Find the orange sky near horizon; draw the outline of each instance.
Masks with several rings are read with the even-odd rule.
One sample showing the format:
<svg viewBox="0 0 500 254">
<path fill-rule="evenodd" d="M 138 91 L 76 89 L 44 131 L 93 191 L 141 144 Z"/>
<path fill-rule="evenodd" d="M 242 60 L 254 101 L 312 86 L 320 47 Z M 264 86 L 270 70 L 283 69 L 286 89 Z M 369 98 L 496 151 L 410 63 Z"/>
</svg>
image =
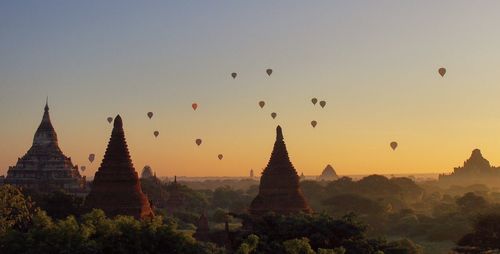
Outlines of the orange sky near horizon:
<svg viewBox="0 0 500 254">
<path fill-rule="evenodd" d="M 58 134 L 60 146 L 73 163 L 87 166 L 84 176 L 93 176 L 99 165 L 107 145 L 112 127 L 105 118 L 121 114 L 133 161 L 138 173 L 147 164 L 161 176 L 247 176 L 251 168 L 258 174 L 267 164 L 274 142 L 276 125 L 281 125 L 292 162 L 300 175 L 317 175 L 330 163 L 340 175 L 371 174 L 442 173 L 451 171 L 469 157 L 472 149 L 479 148 L 492 165 L 500 165 L 500 71 L 500 34 L 495 33 L 500 24 L 499 1 L 452 1 L 405 3 L 391 1 L 327 2 L 305 4 L 301 1 L 269 1 L 200 3 L 136 3 L 116 4 L 91 1 L 72 3 L 26 1 L 22 3 L 0 3 L 0 117 L 2 124 L 0 135 L 0 176 L 30 148 L 34 133 L 42 117 L 45 98 L 48 94 L 52 122 Z M 324 109 L 309 102 L 314 97 L 328 102 Z M 443 66 L 449 70 L 443 79 L 436 70 Z M 88 153 L 96 153 L 96 160 L 91 165 L 87 159 Z M 389 149 L 391 140 L 400 143 L 396 151 Z M 193 101 L 200 105 L 196 112 L 190 107 Z M 145 115 L 149 110 L 156 114 L 151 120 Z M 203 144 L 198 148 L 195 138 L 203 138 Z M 260 99 L 267 102 L 262 110 L 258 105 Z M 264 72 L 268 68 L 275 70 L 270 77 Z M 238 78 L 231 79 L 230 72 L 238 72 Z M 309 126 L 312 120 L 319 122 L 316 128 Z M 271 111 L 279 114 L 275 120 L 270 117 Z M 153 136 L 154 130 L 161 131 L 158 139 Z M 217 158 L 218 153 L 224 155 L 223 161 Z"/>
</svg>

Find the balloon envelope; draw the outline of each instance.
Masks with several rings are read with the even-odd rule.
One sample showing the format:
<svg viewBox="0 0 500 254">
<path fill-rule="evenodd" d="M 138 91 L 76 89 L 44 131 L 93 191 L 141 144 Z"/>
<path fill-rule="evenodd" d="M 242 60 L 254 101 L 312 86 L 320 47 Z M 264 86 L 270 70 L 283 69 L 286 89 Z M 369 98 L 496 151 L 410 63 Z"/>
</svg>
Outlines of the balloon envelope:
<svg viewBox="0 0 500 254">
<path fill-rule="evenodd" d="M 195 143 L 199 146 L 202 144 L 202 140 L 200 139 L 196 139 Z"/>
<path fill-rule="evenodd" d="M 320 101 L 320 105 L 323 109 L 326 105 L 326 101 Z"/>
<path fill-rule="evenodd" d="M 223 159 L 223 155 L 221 154 L 218 155 L 219 160 L 222 160 Z"/>
<path fill-rule="evenodd" d="M 232 72 L 234 73 L 231 73 L 232 78 L 235 79 L 237 77 L 237 73 L 236 72 Z"/>
<path fill-rule="evenodd" d="M 159 133 L 159 131 L 154 131 L 154 133 L 153 133 L 155 137 L 158 137 Z"/>
<path fill-rule="evenodd" d="M 397 148 L 398 144 L 398 143 L 394 141 L 390 143 L 390 147 L 394 150 Z"/>
<path fill-rule="evenodd" d="M 440 67 L 438 71 L 441 76 L 442 76 L 443 78 L 446 73 L 446 69 L 442 67 L 441 69 Z"/>
<path fill-rule="evenodd" d="M 272 114 L 271 112 L 271 116 L 274 120 L 276 118 L 277 114 L 278 113 L 273 112 Z"/>
<path fill-rule="evenodd" d="M 311 120 L 311 124 L 313 128 L 315 128 L 317 124 L 317 121 L 313 120 L 312 122 Z"/>
<path fill-rule="evenodd" d="M 197 103 L 193 103 L 192 106 L 193 110 L 196 110 L 198 106 Z"/>
<path fill-rule="evenodd" d="M 147 115 L 149 118 L 150 120 L 153 116 L 153 112 L 148 112 Z"/>
<path fill-rule="evenodd" d="M 259 104 L 259 105 L 262 109 L 265 105 L 265 102 L 264 101 L 260 101 Z"/>
<path fill-rule="evenodd" d="M 91 163 L 95 160 L 95 154 L 89 154 L 88 159 Z"/>
<path fill-rule="evenodd" d="M 86 170 L 86 167 L 85 166 L 81 166 L 81 170 L 82 172 Z"/>
<path fill-rule="evenodd" d="M 312 98 L 311 101 L 315 106 L 318 100 L 317 98 Z"/>
<path fill-rule="evenodd" d="M 273 71 L 272 69 L 267 69 L 266 72 L 268 75 L 268 76 L 272 76 L 271 75 Z"/>
<path fill-rule="evenodd" d="M 108 123 L 110 123 L 114 120 L 113 119 L 112 117 L 108 117 L 107 119 Z"/>
</svg>

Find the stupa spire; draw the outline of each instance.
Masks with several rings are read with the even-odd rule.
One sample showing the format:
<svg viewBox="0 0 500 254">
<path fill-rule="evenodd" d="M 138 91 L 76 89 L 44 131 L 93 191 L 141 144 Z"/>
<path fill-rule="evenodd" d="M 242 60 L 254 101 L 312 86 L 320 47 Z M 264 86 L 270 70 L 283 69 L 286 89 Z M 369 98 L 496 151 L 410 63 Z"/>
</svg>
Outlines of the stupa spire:
<svg viewBox="0 0 500 254">
<path fill-rule="evenodd" d="M 250 212 L 257 215 L 272 211 L 281 214 L 287 214 L 301 212 L 312 212 L 304 197 L 300 188 L 299 181 L 299 177 L 294 167 L 289 158 L 284 139 L 281 126 L 277 126 L 276 131 L 276 138 L 271 156 L 267 166 L 262 173 L 259 189 L 259 193 L 256 198 L 252 201 L 250 208 Z"/>
<path fill-rule="evenodd" d="M 276 135 L 276 140 L 281 140 L 285 139 L 283 137 L 282 129 L 281 126 L 278 125 L 276 129 L 277 134 Z"/>
<path fill-rule="evenodd" d="M 118 114 L 114 120 L 114 127 L 112 131 L 111 137 L 102 162 L 100 167 L 104 170 L 112 170 L 110 171 L 120 170 L 122 171 L 127 170 L 135 172 L 131 158 L 129 152 L 127 142 L 126 142 L 122 119 Z"/>
<path fill-rule="evenodd" d="M 279 171 L 286 171 L 291 174 L 297 174 L 291 162 L 290 161 L 288 153 L 284 139 L 281 126 L 277 126 L 276 131 L 276 138 L 271 156 L 267 166 L 269 168 L 270 164 L 274 170 Z M 267 172 L 264 170 L 264 174 Z"/>
<path fill-rule="evenodd" d="M 48 102 L 48 98 L 47 98 L 42 119 L 36 132 L 33 139 L 33 146 L 37 146 L 37 147 L 41 146 L 46 147 L 51 146 L 59 150 L 58 144 L 58 140 L 57 135 L 53 126 L 51 122 L 49 111 Z"/>
<path fill-rule="evenodd" d="M 146 196 L 142 191 L 141 185 L 131 159 L 126 141 L 121 117 L 117 115 L 114 121 L 114 127 L 101 165 L 95 175 L 92 189 L 90 193 L 87 197 L 85 206 L 89 209 L 94 208 L 102 209 L 108 216 L 123 215 L 129 215 L 137 218 L 141 218 L 153 216 L 153 213 L 149 201 Z"/>
</svg>

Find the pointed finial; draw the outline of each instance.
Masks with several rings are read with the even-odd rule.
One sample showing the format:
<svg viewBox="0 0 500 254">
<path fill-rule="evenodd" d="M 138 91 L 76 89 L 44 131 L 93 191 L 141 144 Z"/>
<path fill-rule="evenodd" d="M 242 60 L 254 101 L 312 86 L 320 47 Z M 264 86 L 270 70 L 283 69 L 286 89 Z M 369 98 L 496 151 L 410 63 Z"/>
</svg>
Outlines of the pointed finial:
<svg viewBox="0 0 500 254">
<path fill-rule="evenodd" d="M 176 176 L 174 176 L 174 183 L 177 183 Z"/>
<path fill-rule="evenodd" d="M 123 127 L 123 123 L 121 118 L 119 114 L 115 117 L 114 122 L 114 128 L 121 128 Z"/>
<path fill-rule="evenodd" d="M 46 98 L 46 104 L 44 110 L 47 111 L 49 110 L 48 103 L 48 95 Z"/>
<path fill-rule="evenodd" d="M 276 133 L 276 140 L 283 140 L 283 136 L 281 127 L 278 125 L 276 131 L 277 135 Z"/>
</svg>

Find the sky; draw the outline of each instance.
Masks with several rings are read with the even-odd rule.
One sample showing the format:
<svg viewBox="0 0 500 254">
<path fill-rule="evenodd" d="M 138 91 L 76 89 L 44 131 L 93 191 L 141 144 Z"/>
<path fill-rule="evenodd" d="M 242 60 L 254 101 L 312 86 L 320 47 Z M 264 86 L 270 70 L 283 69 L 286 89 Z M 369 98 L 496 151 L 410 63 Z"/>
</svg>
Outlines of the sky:
<svg viewBox="0 0 500 254">
<path fill-rule="evenodd" d="M 299 174 L 317 175 L 330 163 L 340 175 L 450 172 L 468 158 L 475 147 L 494 165 L 500 165 L 500 32 L 500 1 L 426 1 L 362 1 L 298 1 L 288 0 L 262 1 L 0 1 L 0 175 L 4 174 L 29 148 L 43 113 L 43 106 L 48 95 L 51 117 L 63 151 L 75 164 L 87 166 L 84 176 L 93 176 L 102 159 L 112 128 L 105 118 L 118 114 L 122 115 L 127 140 L 136 170 L 148 164 L 161 176 L 246 176 L 252 168 L 258 173 L 266 166 L 274 142 L 276 125 L 282 126 L 290 158 Z M 309 102 L 313 96 L 328 103 L 324 109 Z M 443 79 L 436 71 L 441 67 L 448 69 Z M 89 153 L 96 153 L 96 160 L 90 164 L 87 159 Z M 394 152 L 388 145 L 394 140 L 400 144 Z M 197 138 L 204 139 L 201 147 L 194 144 Z M 191 107 L 193 101 L 200 105 L 195 112 Z M 315 129 L 310 126 L 312 119 L 319 122 Z M 267 103 L 262 109 L 257 105 L 262 99 Z M 270 77 L 264 72 L 267 68 L 274 69 Z M 148 111 L 155 112 L 151 120 L 146 115 Z M 239 73 L 236 79 L 231 78 L 232 71 Z M 161 132 L 157 139 L 153 135 L 154 130 Z M 218 153 L 224 155 L 223 161 L 217 158 Z M 272 111 L 277 113 L 276 119 L 271 118 Z"/>
</svg>

